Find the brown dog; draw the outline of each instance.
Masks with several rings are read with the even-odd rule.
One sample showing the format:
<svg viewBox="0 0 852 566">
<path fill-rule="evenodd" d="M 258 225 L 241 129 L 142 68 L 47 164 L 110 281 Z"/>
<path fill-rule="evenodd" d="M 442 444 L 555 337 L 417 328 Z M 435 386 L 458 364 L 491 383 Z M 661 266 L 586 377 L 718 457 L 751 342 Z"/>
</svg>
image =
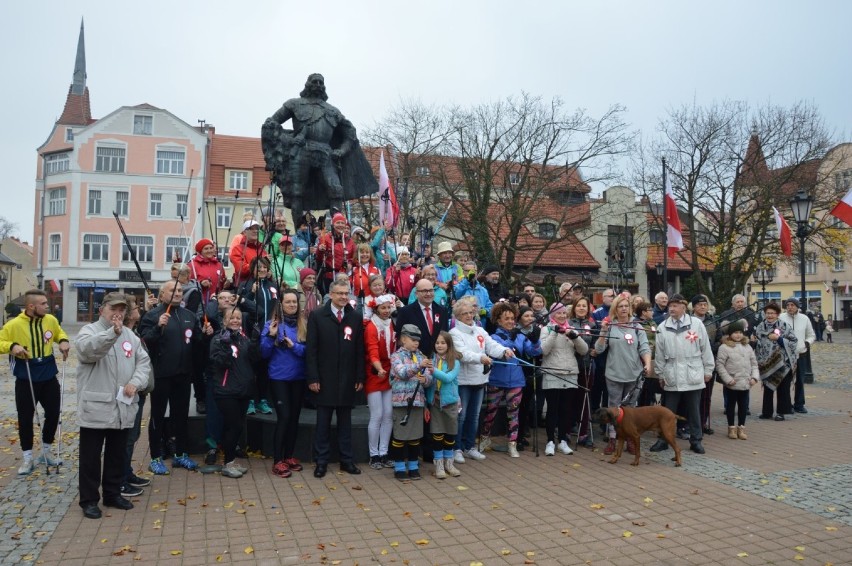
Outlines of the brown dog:
<svg viewBox="0 0 852 566">
<path fill-rule="evenodd" d="M 636 466 L 640 461 L 640 435 L 646 431 L 658 431 L 662 437 L 675 451 L 674 459 L 676 467 L 681 466 L 681 451 L 675 440 L 676 420 L 686 420 L 676 415 L 670 410 L 663 406 L 655 406 L 608 408 L 603 406 L 596 412 L 594 420 L 602 423 L 613 424 L 616 430 L 617 446 L 612 458 L 608 462 L 614 465 L 621 456 L 625 439 L 632 440 L 636 448 L 635 457 L 631 465 Z"/>
</svg>

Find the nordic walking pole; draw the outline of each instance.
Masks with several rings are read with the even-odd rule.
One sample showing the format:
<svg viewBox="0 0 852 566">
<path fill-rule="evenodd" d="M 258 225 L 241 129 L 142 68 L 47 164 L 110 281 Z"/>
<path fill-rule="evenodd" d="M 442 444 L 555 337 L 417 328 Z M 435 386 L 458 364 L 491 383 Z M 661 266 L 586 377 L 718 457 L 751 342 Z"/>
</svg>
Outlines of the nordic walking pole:
<svg viewBox="0 0 852 566">
<path fill-rule="evenodd" d="M 63 463 L 61 458 L 62 452 L 62 410 L 64 399 L 64 385 L 66 372 L 67 360 L 63 360 L 62 366 L 60 386 L 60 397 L 59 416 L 57 429 L 58 443 L 56 461 L 56 472 L 58 475 L 60 465 Z"/>
<path fill-rule="evenodd" d="M 36 402 L 36 400 L 29 362 L 29 356 L 25 360 L 25 362 L 29 386 L 33 403 L 35 418 L 43 438 L 44 432 L 42 423 Z M 46 456 L 44 442 L 42 437 L 41 448 L 42 456 L 46 466 L 46 474 L 50 476 L 50 466 Z"/>
</svg>

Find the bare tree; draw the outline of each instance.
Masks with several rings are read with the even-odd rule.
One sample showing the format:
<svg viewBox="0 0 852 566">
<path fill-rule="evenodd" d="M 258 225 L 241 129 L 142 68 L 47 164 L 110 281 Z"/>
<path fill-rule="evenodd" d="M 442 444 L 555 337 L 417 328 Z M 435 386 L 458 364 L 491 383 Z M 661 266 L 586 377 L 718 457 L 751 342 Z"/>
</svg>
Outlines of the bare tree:
<svg viewBox="0 0 852 566">
<path fill-rule="evenodd" d="M 9 220 L 4 217 L 0 217 L 0 240 L 4 239 L 13 235 L 19 230 L 18 224 Z"/>
<path fill-rule="evenodd" d="M 659 122 L 657 137 L 639 147 L 635 156 L 633 174 L 635 187 L 658 203 L 662 199 L 661 156 L 666 158 L 676 201 L 685 212 L 685 228 L 691 238 L 690 247 L 681 254 L 691 265 L 697 290 L 712 296 L 721 304 L 743 288 L 757 267 L 769 256 L 780 256 L 772 208 L 776 206 L 782 214 L 789 210 L 788 199 L 799 185 L 808 188 L 820 207 L 831 200 L 823 191 L 825 171 L 819 172 L 819 165 L 831 144 L 831 138 L 817 109 L 806 102 L 787 107 L 769 105 L 753 108 L 743 102 L 724 101 L 707 106 L 687 105 L 672 109 Z M 810 239 L 819 245 L 837 237 L 818 225 Z M 709 263 L 714 264 L 712 293 L 708 273 L 699 269 Z M 657 214 L 654 221 L 665 232 L 665 220 Z"/>
</svg>

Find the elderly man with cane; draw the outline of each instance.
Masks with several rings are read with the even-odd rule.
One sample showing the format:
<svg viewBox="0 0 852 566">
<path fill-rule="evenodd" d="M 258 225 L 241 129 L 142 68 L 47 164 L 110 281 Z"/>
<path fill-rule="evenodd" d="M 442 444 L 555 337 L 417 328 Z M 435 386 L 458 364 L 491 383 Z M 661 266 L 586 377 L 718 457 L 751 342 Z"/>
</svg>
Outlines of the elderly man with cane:
<svg viewBox="0 0 852 566">
<path fill-rule="evenodd" d="M 125 294 L 114 292 L 106 295 L 100 307 L 99 320 L 82 328 L 77 337 L 76 346 L 80 363 L 77 376 L 78 420 L 80 428 L 80 465 L 79 482 L 80 502 L 85 518 L 97 519 L 103 516 L 98 504 L 100 487 L 103 491 L 104 506 L 126 510 L 133 509 L 133 504 L 121 494 L 121 484 L 125 470 L 125 457 L 128 431 L 133 426 L 139 406 L 137 392 L 147 386 L 151 367 L 149 355 L 141 345 L 140 339 L 123 323 L 127 305 Z M 100 462 L 103 450 L 103 470 Z"/>
</svg>

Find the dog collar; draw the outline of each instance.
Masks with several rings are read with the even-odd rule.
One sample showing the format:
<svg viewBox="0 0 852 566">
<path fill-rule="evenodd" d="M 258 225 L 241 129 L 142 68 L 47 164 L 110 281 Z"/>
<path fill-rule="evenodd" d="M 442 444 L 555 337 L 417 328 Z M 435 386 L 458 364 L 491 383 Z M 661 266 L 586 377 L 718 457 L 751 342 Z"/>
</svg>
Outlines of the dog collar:
<svg viewBox="0 0 852 566">
<path fill-rule="evenodd" d="M 618 414 L 616 418 L 616 424 L 620 425 L 622 423 L 624 416 L 624 410 L 621 406 L 618 409 Z"/>
</svg>

